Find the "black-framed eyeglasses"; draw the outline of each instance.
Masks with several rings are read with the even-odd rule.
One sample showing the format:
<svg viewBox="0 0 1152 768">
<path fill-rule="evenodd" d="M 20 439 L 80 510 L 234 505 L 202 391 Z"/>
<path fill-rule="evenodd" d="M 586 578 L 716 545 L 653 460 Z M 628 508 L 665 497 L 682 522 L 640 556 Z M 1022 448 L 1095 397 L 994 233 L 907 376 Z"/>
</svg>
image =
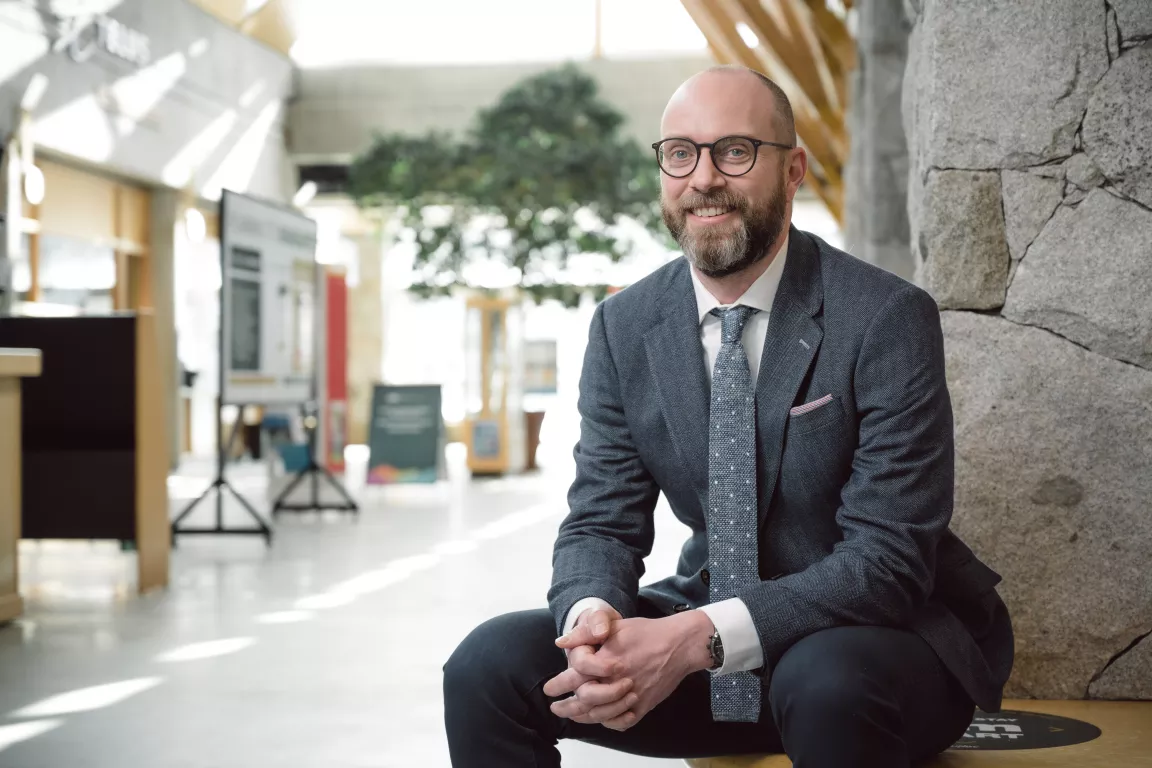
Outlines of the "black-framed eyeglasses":
<svg viewBox="0 0 1152 768">
<path fill-rule="evenodd" d="M 703 143 L 680 137 L 666 138 L 651 145 L 656 152 L 658 164 L 663 172 L 674 178 L 683 178 L 692 174 L 697 167 L 703 148 L 708 148 L 714 165 L 720 173 L 733 177 L 741 176 L 749 172 L 755 164 L 760 146 L 768 146 L 792 150 L 792 145 L 760 140 L 744 136 L 728 136 L 709 143 Z"/>
</svg>

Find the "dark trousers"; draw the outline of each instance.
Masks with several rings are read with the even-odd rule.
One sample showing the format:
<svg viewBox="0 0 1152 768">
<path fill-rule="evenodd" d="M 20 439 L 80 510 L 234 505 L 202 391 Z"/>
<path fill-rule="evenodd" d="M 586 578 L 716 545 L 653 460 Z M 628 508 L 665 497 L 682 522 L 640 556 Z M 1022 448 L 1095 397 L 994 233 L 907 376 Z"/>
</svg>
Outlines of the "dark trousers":
<svg viewBox="0 0 1152 768">
<path fill-rule="evenodd" d="M 460 645 L 444 667 L 445 720 L 453 768 L 534 768 L 560 766 L 557 740 L 569 738 L 639 755 L 669 758 L 703 757 L 755 753 L 787 753 L 796 768 L 853 768 L 859 766 L 905 767 L 940 753 L 960 738 L 973 718 L 975 706 L 925 642 L 911 632 L 877 627 L 847 627 L 820 631 L 796 643 L 779 661 L 765 690 L 759 724 L 713 722 L 709 701 L 709 673 L 690 674 L 674 693 L 629 730 L 620 733 L 599 725 L 581 725 L 552 714 L 542 685 L 568 666 L 564 652 L 554 646 L 555 624 L 547 609 L 506 614 L 480 625 Z"/>
</svg>

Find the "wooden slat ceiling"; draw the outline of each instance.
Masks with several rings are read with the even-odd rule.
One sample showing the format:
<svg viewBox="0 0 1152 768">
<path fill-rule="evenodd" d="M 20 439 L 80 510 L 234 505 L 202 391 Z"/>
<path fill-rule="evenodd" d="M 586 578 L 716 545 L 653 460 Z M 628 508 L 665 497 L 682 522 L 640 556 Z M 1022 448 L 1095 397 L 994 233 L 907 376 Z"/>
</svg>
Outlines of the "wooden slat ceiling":
<svg viewBox="0 0 1152 768">
<path fill-rule="evenodd" d="M 281 0 L 266 0 L 262 2 L 250 2 L 250 0 L 191 0 L 196 4 L 228 25 L 288 56 L 296 38 L 296 30 L 291 5 Z"/>
<path fill-rule="evenodd" d="M 806 182 L 823 201 L 835 218 L 843 225 L 843 175 L 848 149 L 846 119 L 848 77 L 856 62 L 855 44 L 841 16 L 827 7 L 826 0 L 680 0 L 707 40 L 713 57 L 720 63 L 741 65 L 763 72 L 782 87 L 791 99 L 799 141 L 809 153 L 810 163 Z M 756 45 L 750 45 L 741 34 L 740 25 L 745 25 L 756 37 Z M 852 0 L 840 0 L 843 8 L 851 8 Z"/>
</svg>

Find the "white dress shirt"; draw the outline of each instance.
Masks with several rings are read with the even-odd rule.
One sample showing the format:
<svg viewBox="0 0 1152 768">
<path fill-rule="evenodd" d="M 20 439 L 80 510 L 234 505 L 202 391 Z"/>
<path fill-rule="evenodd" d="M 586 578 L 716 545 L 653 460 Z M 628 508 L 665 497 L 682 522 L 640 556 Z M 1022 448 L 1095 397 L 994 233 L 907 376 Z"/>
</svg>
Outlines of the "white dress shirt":
<svg viewBox="0 0 1152 768">
<path fill-rule="evenodd" d="M 708 615 L 719 634 L 725 653 L 724 665 L 715 672 L 720 675 L 759 668 L 763 663 L 763 653 L 752 617 L 743 601 L 737 597 L 703 606 L 699 609 Z M 749 365 L 752 387 L 756 387 L 772 307 L 784 268 L 789 240 L 785 233 L 785 239 L 773 261 L 765 271 L 732 306 L 743 305 L 757 310 L 746 323 L 742 339 Z M 710 314 L 712 309 L 727 306 L 720 303 L 700 281 L 696 271 L 692 268 L 691 273 L 699 317 L 701 340 L 704 351 L 704 363 L 711 379 L 722 342 L 721 331 L 722 319 Z M 611 606 L 600 598 L 590 597 L 576 601 L 566 618 L 563 633 L 569 632 L 580 616 L 588 609 Z"/>
</svg>

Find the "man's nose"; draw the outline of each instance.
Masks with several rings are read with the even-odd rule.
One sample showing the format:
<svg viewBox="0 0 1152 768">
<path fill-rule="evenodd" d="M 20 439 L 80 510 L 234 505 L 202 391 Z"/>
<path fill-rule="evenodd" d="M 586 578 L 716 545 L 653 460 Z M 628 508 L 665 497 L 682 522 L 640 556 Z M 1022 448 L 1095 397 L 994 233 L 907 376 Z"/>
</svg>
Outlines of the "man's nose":
<svg viewBox="0 0 1152 768">
<path fill-rule="evenodd" d="M 690 187 L 699 192 L 707 192 L 722 186 L 726 183 L 724 175 L 719 172 L 714 164 L 710 148 L 701 148 L 701 155 L 690 179 Z"/>
</svg>

